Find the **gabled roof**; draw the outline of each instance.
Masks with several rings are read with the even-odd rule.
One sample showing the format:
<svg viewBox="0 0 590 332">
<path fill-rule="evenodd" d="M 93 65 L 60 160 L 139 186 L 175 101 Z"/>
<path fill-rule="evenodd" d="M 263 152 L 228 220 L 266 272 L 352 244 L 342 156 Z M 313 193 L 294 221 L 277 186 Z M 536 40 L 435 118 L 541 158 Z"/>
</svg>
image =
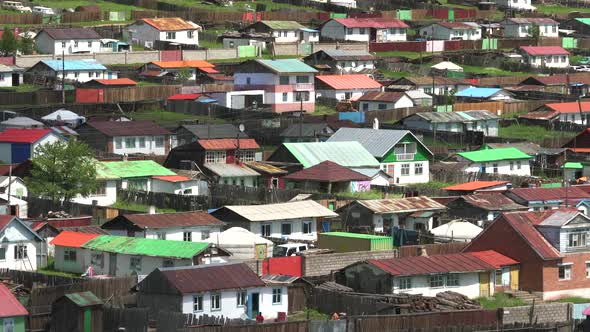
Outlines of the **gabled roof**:
<svg viewBox="0 0 590 332">
<path fill-rule="evenodd" d="M 151 160 L 130 160 L 128 161 L 112 161 L 98 162 L 96 166 L 97 168 L 97 178 L 104 179 L 110 179 L 129 178 L 161 176 L 172 175 L 176 175 L 175 173 L 155 162 Z"/>
<path fill-rule="evenodd" d="M 204 226 L 221 226 L 226 224 L 204 211 L 191 211 L 189 212 L 166 213 L 152 214 L 129 214 L 121 215 L 110 220 L 103 225 L 108 229 L 110 224 L 116 224 L 125 220 L 126 220 L 141 228 L 148 229 L 176 228 L 179 227 Z"/>
<path fill-rule="evenodd" d="M 419 211 L 433 211 L 446 210 L 445 206 L 426 196 L 420 196 L 416 197 L 412 197 L 393 199 L 358 200 L 354 202 L 364 207 L 376 214 L 401 213 L 409 213 Z"/>
<path fill-rule="evenodd" d="M 360 60 L 365 61 L 370 60 L 374 60 L 377 58 L 372 54 L 363 50 L 354 50 L 332 49 L 321 50 L 331 58 L 335 60 Z"/>
<path fill-rule="evenodd" d="M 332 88 L 336 90 L 342 90 L 365 89 L 378 89 L 382 87 L 380 83 L 371 78 L 367 75 L 361 74 L 351 74 L 347 75 L 317 75 L 315 78 L 320 81 Z"/>
<path fill-rule="evenodd" d="M 507 185 L 508 181 L 473 181 L 465 183 L 456 185 L 449 186 L 442 189 L 444 190 L 451 191 L 474 191 L 503 185 Z"/>
<path fill-rule="evenodd" d="M 486 88 L 474 87 L 470 87 L 468 88 L 460 91 L 455 94 L 456 97 L 460 97 L 481 98 L 489 98 L 501 92 L 503 90 L 499 88 Z"/>
<path fill-rule="evenodd" d="M 168 69 L 173 68 L 214 68 L 214 65 L 204 60 L 183 60 L 179 61 L 153 61 L 149 63 L 162 68 Z"/>
<path fill-rule="evenodd" d="M 556 188 L 513 188 L 509 193 L 518 197 L 525 201 L 531 202 L 536 201 L 563 201 L 566 197 L 570 200 L 590 199 L 590 194 L 579 188 L 574 186 L 567 188 L 567 194 L 566 192 L 566 188 L 562 187 Z"/>
<path fill-rule="evenodd" d="M 281 132 L 280 137 L 316 137 L 319 135 L 325 135 L 333 133 L 333 129 L 326 123 L 295 123 L 292 124 Z"/>
<path fill-rule="evenodd" d="M 429 122 L 434 123 L 467 123 L 476 121 L 481 120 L 491 120 L 498 119 L 498 116 L 486 110 L 470 110 L 472 111 L 452 112 L 420 112 L 413 115 L 408 116 L 408 118 L 414 116 L 421 118 Z"/>
<path fill-rule="evenodd" d="M 0 133 L 0 142 L 7 143 L 34 143 L 49 134 L 52 131 L 49 129 L 27 129 L 13 128 L 9 128 L 4 131 Z"/>
<path fill-rule="evenodd" d="M 275 60 L 261 59 L 257 59 L 256 62 L 269 69 L 277 73 L 317 73 L 317 70 L 301 61 L 297 59 L 279 59 Z"/>
<path fill-rule="evenodd" d="M 472 162 L 488 162 L 504 160 L 513 160 L 530 159 L 532 158 L 528 155 L 515 148 L 501 148 L 499 149 L 488 149 L 466 152 L 458 153 L 458 155 Z"/>
<path fill-rule="evenodd" d="M 579 103 L 577 102 L 551 103 L 547 104 L 544 107 L 552 111 L 560 113 L 579 113 L 581 108 L 581 112 L 585 113 L 590 112 L 590 101 L 583 101 Z"/>
<path fill-rule="evenodd" d="M 401 99 L 401 98 L 405 96 L 404 92 L 377 91 L 376 91 L 369 91 L 356 100 L 358 101 L 362 101 L 381 102 L 394 103 Z"/>
<path fill-rule="evenodd" d="M 585 218 L 587 222 L 590 218 L 576 209 L 571 209 L 559 209 L 557 210 L 539 223 L 535 225 L 538 226 L 561 227 L 567 225 L 571 221 L 577 217 Z"/>
<path fill-rule="evenodd" d="M 509 257 L 503 255 L 493 250 L 488 250 L 484 251 L 471 252 L 470 254 L 476 257 L 493 266 L 497 269 L 506 266 L 520 264 L 517 261 Z"/>
<path fill-rule="evenodd" d="M 63 231 L 55 237 L 50 243 L 51 245 L 59 246 L 81 248 L 83 244 L 101 235 L 99 234 L 95 234 L 83 233 L 75 232 Z"/>
<path fill-rule="evenodd" d="M 102 85 L 109 86 L 116 86 L 120 85 L 133 86 L 137 85 L 137 82 L 128 78 L 119 78 L 115 79 L 94 79 L 89 82 L 96 82 Z"/>
<path fill-rule="evenodd" d="M 26 309 L 14 295 L 3 283 L 0 283 L 0 318 L 16 317 L 23 316 L 28 316 L 29 313 Z"/>
<path fill-rule="evenodd" d="M 379 158 L 383 157 L 394 148 L 394 146 L 406 136 L 410 135 L 432 155 L 432 152 L 416 137 L 408 130 L 371 129 L 369 128 L 346 128 L 342 127 L 329 138 L 327 142 L 345 142 L 354 141 L 360 143 L 372 156 Z"/>
<path fill-rule="evenodd" d="M 519 48 L 531 56 L 554 55 L 569 55 L 570 53 L 566 50 L 560 46 L 522 46 Z"/>
<path fill-rule="evenodd" d="M 488 193 L 483 193 L 479 194 L 467 195 L 462 197 L 466 203 L 479 208 L 483 209 L 487 211 L 504 211 L 525 210 L 529 208 L 519 204 L 518 204 L 513 201 L 509 198 L 503 194 L 498 192 L 494 193 L 490 192 Z"/>
<path fill-rule="evenodd" d="M 486 143 L 486 147 L 493 149 L 501 148 L 512 147 L 516 148 L 525 153 L 531 156 L 535 156 L 540 153 L 543 149 L 540 145 L 532 142 L 519 142 L 515 143 Z"/>
<path fill-rule="evenodd" d="M 237 127 L 232 124 L 203 124 L 201 125 L 182 125 L 178 128 L 183 128 L 187 130 L 193 134 L 199 139 L 209 139 L 232 138 L 240 137 L 243 138 L 249 137 L 244 133 L 239 131 Z M 175 132 L 179 129 L 176 129 Z"/>
<path fill-rule="evenodd" d="M 162 17 L 160 18 L 145 18 L 140 20 L 146 23 L 161 31 L 173 31 L 194 30 L 198 30 L 199 27 L 188 22 L 178 17 Z"/>
<path fill-rule="evenodd" d="M 337 18 L 333 20 L 343 25 L 348 28 L 409 28 L 409 26 L 401 20 L 397 19 L 389 18 Z"/>
<path fill-rule="evenodd" d="M 205 163 L 203 167 L 216 175 L 223 178 L 228 177 L 232 178 L 235 177 L 245 177 L 260 176 L 260 174 L 254 170 L 250 168 L 243 165 L 236 164 L 220 163 Z"/>
<path fill-rule="evenodd" d="M 81 60 L 64 60 L 66 61 L 58 60 L 41 60 L 40 62 L 46 65 L 55 71 L 61 71 L 65 69 L 67 71 L 84 71 L 97 70 L 101 71 L 103 70 L 107 70 L 107 68 L 93 59 L 85 59 Z"/>
<path fill-rule="evenodd" d="M 0 232 L 2 232 L 7 225 L 14 219 L 17 217 L 10 215 L 0 215 Z"/>
<path fill-rule="evenodd" d="M 95 129 L 108 137 L 125 136 L 141 136 L 164 135 L 171 134 L 168 130 L 151 121 L 145 120 L 141 120 L 137 121 L 90 121 L 85 124 Z"/>
<path fill-rule="evenodd" d="M 339 165 L 331 161 L 327 160 L 316 165 L 285 176 L 284 179 L 293 180 L 328 182 L 360 181 L 370 181 L 371 178 L 348 168 Z"/>
<path fill-rule="evenodd" d="M 52 39 L 57 40 L 85 39 L 100 39 L 102 38 L 94 29 L 87 27 L 83 28 L 46 28 L 40 31 L 36 36 L 40 36 L 42 32 L 47 33 Z"/>
<path fill-rule="evenodd" d="M 510 23 L 523 24 L 527 24 L 546 25 L 558 25 L 559 23 L 554 20 L 550 18 L 526 18 L 522 17 L 524 18 L 509 18 L 506 20 L 512 22 Z"/>
<path fill-rule="evenodd" d="M 275 21 L 263 20 L 259 22 L 265 25 L 270 28 L 274 30 L 298 30 L 306 27 L 295 21 Z"/>
<path fill-rule="evenodd" d="M 273 165 L 265 162 L 252 161 L 250 162 L 244 162 L 244 163 L 247 167 L 252 169 L 258 172 L 270 174 L 275 175 L 283 175 L 288 173 L 288 171 Z"/>
<path fill-rule="evenodd" d="M 319 217 L 324 217 L 329 218 L 339 216 L 337 214 L 318 203 L 312 200 L 306 200 L 300 201 L 272 204 L 256 205 L 245 205 L 225 206 L 211 213 L 216 216 L 224 211 L 222 210 L 229 210 L 249 221 L 263 221 L 280 220 Z"/>
<path fill-rule="evenodd" d="M 310 167 L 326 160 L 330 160 L 342 166 L 349 167 L 380 167 L 379 163 L 359 142 L 321 142 L 299 143 L 284 143 L 283 145 L 305 168 Z"/>
<path fill-rule="evenodd" d="M 232 138 L 225 138 L 221 139 L 202 139 L 196 140 L 201 146 L 204 150 L 233 150 L 238 148 L 243 149 L 258 149 L 260 148 L 254 139 L 248 138 L 242 138 L 238 139 Z"/>
<path fill-rule="evenodd" d="M 85 249 L 131 255 L 139 255 L 157 257 L 163 257 L 181 259 L 191 259 L 211 246 L 209 243 L 201 242 L 174 241 L 168 240 L 161 240 L 121 236 L 101 235 L 83 244 L 81 247 Z"/>
<path fill-rule="evenodd" d="M 465 23 L 459 22 L 438 22 L 434 24 L 450 29 L 477 29 L 477 27 Z"/>
</svg>

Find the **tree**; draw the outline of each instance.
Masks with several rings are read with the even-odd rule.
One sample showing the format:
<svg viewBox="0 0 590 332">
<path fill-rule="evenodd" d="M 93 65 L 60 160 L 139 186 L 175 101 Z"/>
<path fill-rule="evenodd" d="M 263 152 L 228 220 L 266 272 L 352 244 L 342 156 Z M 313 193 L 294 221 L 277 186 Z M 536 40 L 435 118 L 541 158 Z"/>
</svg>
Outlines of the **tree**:
<svg viewBox="0 0 590 332">
<path fill-rule="evenodd" d="M 29 55 L 33 54 L 34 50 L 34 43 L 33 39 L 28 37 L 29 36 L 23 36 L 20 40 L 18 44 L 18 51 L 23 54 L 25 55 Z"/>
<path fill-rule="evenodd" d="M 188 68 L 182 68 L 176 72 L 176 78 L 182 82 L 184 82 L 190 79 L 192 76 L 191 70 Z"/>
<path fill-rule="evenodd" d="M 26 179 L 30 192 L 43 197 L 49 198 L 55 201 L 61 200 L 65 201 L 69 201 L 78 195 L 86 197 L 97 188 L 96 169 L 94 155 L 90 147 L 87 145 L 74 139 L 64 142 L 60 141 L 39 146 L 34 152 L 32 160 L 33 166 L 31 170 L 31 177 Z"/>
<path fill-rule="evenodd" d="M 530 36 L 535 40 L 535 44 L 538 44 L 539 36 L 540 38 L 540 28 L 538 25 L 534 24 L 531 27 Z"/>
<path fill-rule="evenodd" d="M 7 28 L 4 28 L 4 31 L 1 39 L 0 40 L 0 53 L 5 56 L 13 55 L 15 54 L 18 47 L 18 43 L 12 31 Z"/>
</svg>

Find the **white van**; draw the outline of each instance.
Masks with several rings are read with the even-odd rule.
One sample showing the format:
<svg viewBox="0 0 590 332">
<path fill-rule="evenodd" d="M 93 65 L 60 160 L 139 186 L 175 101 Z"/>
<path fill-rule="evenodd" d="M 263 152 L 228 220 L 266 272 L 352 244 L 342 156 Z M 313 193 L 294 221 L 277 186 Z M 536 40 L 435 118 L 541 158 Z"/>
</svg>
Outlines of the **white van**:
<svg viewBox="0 0 590 332">
<path fill-rule="evenodd" d="M 54 15 L 55 13 L 53 9 L 48 7 L 38 6 L 34 6 L 32 10 L 33 13 L 35 13 L 47 15 Z"/>
<path fill-rule="evenodd" d="M 21 12 L 32 12 L 31 8 L 29 7 L 25 7 L 21 2 L 15 1 L 6 1 L 2 2 L 2 8 L 10 10 L 15 10 Z"/>
</svg>

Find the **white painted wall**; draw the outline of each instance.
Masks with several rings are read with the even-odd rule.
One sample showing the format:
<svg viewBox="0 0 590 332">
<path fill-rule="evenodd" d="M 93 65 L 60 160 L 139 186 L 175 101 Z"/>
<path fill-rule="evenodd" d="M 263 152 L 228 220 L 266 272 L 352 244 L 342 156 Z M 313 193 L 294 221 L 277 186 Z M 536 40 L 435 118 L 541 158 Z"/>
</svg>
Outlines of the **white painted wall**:
<svg viewBox="0 0 590 332">
<path fill-rule="evenodd" d="M 158 239 L 158 233 L 165 233 L 165 240 L 183 241 L 183 236 L 184 232 L 191 232 L 192 242 L 201 242 L 206 239 L 215 234 L 221 232 L 221 226 L 194 226 L 190 227 L 175 228 L 175 227 L 159 229 L 150 229 L 145 231 L 145 239 L 146 238 L 154 239 Z M 136 237 L 142 237 L 144 233 L 140 232 L 136 232 Z M 126 233 L 120 235 L 126 236 Z"/>
<path fill-rule="evenodd" d="M 523 176 L 530 176 L 530 170 L 529 161 L 526 159 L 522 159 L 522 160 L 499 161 L 495 162 L 490 162 L 484 163 L 486 167 L 485 172 L 487 174 L 494 174 L 494 164 L 497 164 L 497 174 L 501 174 Z M 482 168 L 482 163 L 471 163 L 464 171 L 468 173 L 481 172 Z M 518 166 L 518 161 L 520 161 L 521 165 L 520 169 Z M 513 163 L 513 168 L 511 171 L 511 163 Z"/>
<path fill-rule="evenodd" d="M 94 199 L 96 200 L 98 206 L 107 206 L 111 205 L 115 203 L 117 198 L 117 181 L 113 180 L 108 180 L 110 181 L 105 181 L 106 190 L 106 194 L 98 196 L 99 195 L 91 195 L 87 197 L 78 196 L 72 200 L 73 202 L 81 204 L 91 205 Z"/>
<path fill-rule="evenodd" d="M 363 95 L 368 92 L 375 91 L 379 91 L 382 89 L 378 88 L 376 89 L 362 89 L 340 90 L 334 90 L 330 89 L 322 90 L 317 90 L 316 93 L 317 97 L 320 97 L 334 99 L 339 101 L 343 101 L 351 99 L 355 100 L 359 98 Z M 348 94 L 348 99 L 347 97 Z"/>
<path fill-rule="evenodd" d="M 7 72 L 0 72 L 0 87 L 12 87 L 12 76 L 13 72 L 11 71 Z M 19 80 L 21 83 L 22 81 L 22 75 L 20 75 Z"/>
<path fill-rule="evenodd" d="M 163 40 L 165 41 L 184 44 L 195 45 L 199 45 L 198 34 L 198 30 L 181 30 L 183 31 L 165 32 L 166 31 L 159 32 L 159 40 Z M 173 38 L 168 38 L 168 33 L 173 33 Z"/>
<path fill-rule="evenodd" d="M 262 236 L 261 227 L 263 224 L 267 224 L 271 225 L 271 233 L 270 237 L 277 238 L 284 238 L 290 240 L 309 240 L 313 241 L 317 240 L 317 223 L 316 218 L 309 218 L 307 219 L 298 219 L 280 220 L 276 220 L 265 222 L 257 222 L 259 221 L 249 223 L 250 226 L 249 231 L 257 235 L 258 236 Z M 283 236 L 281 233 L 282 224 L 291 224 L 291 234 Z M 305 234 L 303 232 L 303 221 L 311 222 L 311 233 Z"/>
<path fill-rule="evenodd" d="M 11 192 L 10 193 L 11 196 L 25 197 L 28 196 L 28 191 L 26 186 L 23 180 L 17 177 L 13 176 L 12 177 L 9 182 L 9 180 L 8 176 L 1 184 L 0 182 L 0 188 L 4 188 L 6 192 L 10 182 L 11 182 L 10 187 Z"/>
<path fill-rule="evenodd" d="M 170 136 L 161 135 L 161 136 L 118 136 L 112 138 L 113 142 L 113 153 L 121 155 L 127 154 L 138 153 L 160 155 L 166 155 L 166 145 L 171 146 L 171 141 Z M 164 143 L 160 146 L 156 146 L 156 138 L 158 137 L 162 138 Z M 131 140 L 135 142 L 135 147 L 129 146 L 127 140 Z M 144 143 L 143 146 L 140 144 L 142 139 Z"/>
<path fill-rule="evenodd" d="M 569 57 L 566 55 L 558 55 L 536 56 L 531 56 L 527 54 L 523 54 L 523 61 L 529 64 L 533 67 L 542 67 L 544 66 L 548 68 L 565 68 L 569 67 Z"/>
<path fill-rule="evenodd" d="M 299 42 L 300 37 L 299 32 L 298 30 L 274 30 L 270 33 L 274 38 L 275 43 L 279 44 L 284 43 L 294 43 Z"/>
<path fill-rule="evenodd" d="M 0 248 L 4 248 L 5 252 L 5 258 L 0 260 L 0 268 L 6 268 L 16 270 L 22 270 L 33 271 L 37 269 L 37 255 L 41 255 L 41 249 L 42 243 L 35 240 L 34 236 L 21 224 L 13 221 L 0 233 Z M 15 246 L 22 245 L 26 246 L 28 258 L 20 259 L 15 259 Z"/>
<path fill-rule="evenodd" d="M 189 180 L 185 181 L 175 182 L 166 181 L 155 178 L 152 178 L 152 191 L 155 192 L 171 193 L 173 194 L 194 196 L 199 195 L 207 195 L 208 191 L 208 185 L 206 181 L 202 180 Z"/>
<path fill-rule="evenodd" d="M 509 38 L 528 38 L 532 36 L 532 26 L 535 24 L 517 24 L 506 20 L 501 23 L 504 29 L 504 37 Z M 539 26 L 539 35 L 542 37 L 551 38 L 555 38 L 559 37 L 558 26 L 557 24 L 543 24 Z"/>
<path fill-rule="evenodd" d="M 429 182 L 429 161 L 410 161 L 406 162 L 400 161 L 399 162 L 389 163 L 381 163 L 381 169 L 386 173 L 393 177 L 395 183 L 400 184 L 425 183 Z M 402 175 L 402 164 L 409 164 L 409 175 Z M 422 165 L 423 173 L 421 174 L 416 174 L 416 167 L 417 163 Z M 388 173 L 388 169 L 389 165 L 394 165 L 394 171 L 393 175 Z"/>
<path fill-rule="evenodd" d="M 372 111 L 385 110 L 403 108 L 414 107 L 414 102 L 410 98 L 406 96 L 402 96 L 399 100 L 394 103 L 385 102 L 363 101 L 360 102 L 359 110 L 364 111 Z"/>
<path fill-rule="evenodd" d="M 245 176 L 243 177 L 223 177 L 219 178 L 219 182 L 217 182 L 221 184 L 238 185 L 242 185 L 242 180 L 243 182 L 243 186 L 246 187 L 257 187 L 258 185 L 258 176 Z"/>
<path fill-rule="evenodd" d="M 428 38 L 436 40 L 455 40 L 459 39 L 464 40 L 480 40 L 482 37 L 482 33 L 480 28 L 460 29 L 449 29 L 443 26 L 435 25 L 434 28 L 431 26 L 427 26 L 420 29 L 419 32 L 420 36 L 424 38 Z"/>
<path fill-rule="evenodd" d="M 438 293 L 446 291 L 451 291 L 459 293 L 473 299 L 479 297 L 480 295 L 479 273 L 475 272 L 470 272 L 466 273 L 459 273 L 459 286 L 449 287 L 445 286 L 432 288 L 429 283 L 429 279 L 427 275 L 410 276 L 411 279 L 412 289 L 399 289 L 399 277 L 394 277 L 393 282 L 394 288 L 393 293 L 419 294 L 434 297 Z M 494 281 L 493 277 L 494 271 L 488 272 L 490 275 L 490 281 Z M 493 287 L 490 287 L 490 295 L 493 295 Z"/>
<path fill-rule="evenodd" d="M 55 40 L 45 33 L 42 33 L 35 38 L 35 44 L 40 53 L 45 54 L 55 54 L 62 55 L 60 54 L 89 53 L 97 53 L 101 52 L 101 44 L 99 39 L 81 39 L 71 40 L 67 39 L 61 40 Z"/>
<path fill-rule="evenodd" d="M 370 27 L 362 28 L 347 28 L 338 22 L 333 20 L 331 20 L 322 26 L 321 31 L 321 37 L 337 40 L 355 41 L 368 42 L 370 39 Z M 405 28 L 389 28 L 385 29 L 376 29 L 376 41 L 380 42 L 407 41 L 407 32 Z"/>
<path fill-rule="evenodd" d="M 495 0 L 495 3 L 499 6 L 505 7 L 516 10 L 530 10 L 532 9 L 531 0 Z"/>
<path fill-rule="evenodd" d="M 105 70 L 94 70 L 90 71 L 86 70 L 82 70 L 78 71 L 65 71 L 65 79 L 80 82 L 86 82 L 95 79 L 116 79 L 118 75 L 116 72 L 109 72 Z M 49 71 L 51 72 L 39 73 L 35 74 L 42 75 L 46 74 L 51 77 L 63 78 L 62 71 Z"/>
<path fill-rule="evenodd" d="M 153 43 L 157 40 L 186 44 L 195 45 L 199 45 L 198 30 L 189 30 L 175 31 L 174 32 L 173 38 L 167 38 L 167 32 L 159 30 L 152 26 L 141 21 L 135 23 L 128 26 L 123 32 L 126 39 L 140 44 L 145 46 L 145 42 Z M 192 31 L 192 38 L 188 33 Z"/>
</svg>

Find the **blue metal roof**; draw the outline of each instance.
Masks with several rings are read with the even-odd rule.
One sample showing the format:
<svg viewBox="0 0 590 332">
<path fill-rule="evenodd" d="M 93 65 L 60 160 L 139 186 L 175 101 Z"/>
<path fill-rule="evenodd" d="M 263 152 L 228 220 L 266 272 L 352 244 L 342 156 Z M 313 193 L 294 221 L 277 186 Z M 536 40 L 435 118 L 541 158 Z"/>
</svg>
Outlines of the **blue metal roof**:
<svg viewBox="0 0 590 332">
<path fill-rule="evenodd" d="M 62 68 L 62 60 L 43 60 L 41 61 L 52 69 L 56 71 L 61 71 L 65 67 L 65 71 L 82 70 L 106 70 L 107 68 L 93 59 L 86 59 L 82 60 L 67 60 L 63 61 L 64 66 Z"/>
<path fill-rule="evenodd" d="M 501 89 L 497 88 L 487 88 L 472 87 L 465 89 L 456 93 L 455 96 L 458 97 L 462 97 L 483 98 L 488 98 L 501 91 Z"/>
<path fill-rule="evenodd" d="M 312 29 L 308 28 L 301 28 L 298 30 L 306 32 L 319 32 L 319 30 Z"/>
</svg>

